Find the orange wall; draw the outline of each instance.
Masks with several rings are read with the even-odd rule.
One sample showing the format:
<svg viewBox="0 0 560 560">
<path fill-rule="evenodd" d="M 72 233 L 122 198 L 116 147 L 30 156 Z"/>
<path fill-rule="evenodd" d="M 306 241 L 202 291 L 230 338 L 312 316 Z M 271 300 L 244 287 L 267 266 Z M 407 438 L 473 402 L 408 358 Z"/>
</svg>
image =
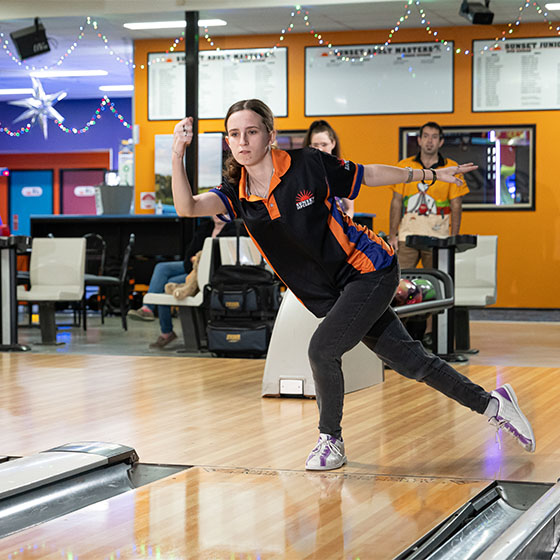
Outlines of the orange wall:
<svg viewBox="0 0 560 560">
<path fill-rule="evenodd" d="M 418 126 L 431 119 L 444 126 L 536 124 L 536 211 L 467 211 L 463 213 L 462 233 L 499 235 L 498 262 L 498 307 L 558 308 L 557 299 L 550 296 L 549 288 L 560 273 L 560 198 L 557 131 L 560 124 L 558 111 L 471 113 L 471 57 L 459 53 L 454 59 L 454 113 L 440 114 L 380 115 L 327 117 L 340 136 L 344 157 L 363 163 L 395 163 L 398 158 L 398 134 L 400 126 Z M 161 52 L 170 47 L 171 40 L 135 41 L 135 121 L 140 127 L 140 142 L 136 147 L 136 208 L 140 207 L 139 192 L 154 190 L 154 134 L 172 134 L 174 121 L 147 121 L 147 72 L 138 66 L 147 62 L 147 52 Z M 279 130 L 306 129 L 315 118 L 304 117 L 304 47 L 318 45 L 312 35 L 287 35 L 285 43 L 288 49 L 288 117 L 277 119 L 276 125 Z M 376 213 L 375 230 L 388 232 L 391 191 L 386 187 L 371 189 L 363 187 L 356 203 L 356 211 Z M 492 39 L 502 34 L 503 26 L 467 26 L 459 28 L 441 28 L 438 37 L 455 41 L 455 48 L 471 49 L 473 39 Z M 335 44 L 383 43 L 387 38 L 387 31 L 325 33 L 324 37 Z M 271 47 L 279 36 L 220 37 L 214 43 L 221 48 Z M 402 29 L 393 37 L 393 42 L 411 42 L 430 41 L 430 36 L 422 29 Z M 515 38 L 552 35 L 545 24 L 524 24 L 511 36 Z M 200 132 L 224 130 L 221 120 L 200 120 Z M 201 40 L 201 49 L 206 49 L 207 41 Z"/>
<path fill-rule="evenodd" d="M 27 170 L 40 169 L 53 170 L 53 206 L 54 214 L 60 214 L 60 170 L 67 169 L 110 168 L 110 151 L 96 151 L 94 152 L 48 153 L 18 154 L 0 154 L 0 166 L 7 167 L 11 170 Z M 9 224 L 8 213 L 8 178 L 3 176 L 0 180 L 0 215 L 4 224 Z"/>
</svg>

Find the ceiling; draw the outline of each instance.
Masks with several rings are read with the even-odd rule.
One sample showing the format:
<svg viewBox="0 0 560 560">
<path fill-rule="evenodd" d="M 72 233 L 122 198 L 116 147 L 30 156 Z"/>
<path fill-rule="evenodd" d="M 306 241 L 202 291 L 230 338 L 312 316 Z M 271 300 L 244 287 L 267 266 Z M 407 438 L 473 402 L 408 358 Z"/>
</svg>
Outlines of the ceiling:
<svg viewBox="0 0 560 560">
<path fill-rule="evenodd" d="M 211 36 L 270 34 L 279 36 L 282 29 L 294 22 L 293 33 L 308 31 L 301 16 L 290 17 L 295 5 L 273 0 L 157 0 L 158 12 L 153 12 L 155 0 L 2 0 L 0 30 L 3 49 L 0 53 L 0 88 L 31 88 L 29 73 L 34 68 L 52 67 L 69 70 L 83 69 L 106 70 L 109 75 L 102 77 L 78 78 L 41 78 L 41 82 L 47 94 L 66 90 L 68 99 L 89 98 L 101 98 L 104 94 L 97 88 L 101 85 L 132 85 L 132 68 L 125 63 L 133 58 L 133 40 L 151 38 L 170 38 L 170 47 L 174 38 L 180 36 L 181 30 L 162 30 L 130 31 L 121 26 L 127 22 L 183 19 L 185 10 L 199 11 L 200 19 L 224 19 L 228 26 L 209 28 Z M 312 26 L 328 39 L 328 32 L 367 29 L 391 29 L 406 12 L 406 0 L 322 0 L 310 0 L 305 5 Z M 17 58 L 9 33 L 31 26 L 35 17 L 40 17 L 49 40 L 51 51 L 28 59 L 19 65 L 7 54 L 10 49 Z M 471 25 L 458 11 L 462 0 L 424 0 L 419 3 L 434 28 Z M 526 0 L 491 0 L 490 5 L 495 25 L 512 23 L 522 14 L 521 22 L 544 22 L 543 18 L 532 5 L 520 12 Z M 414 0 L 409 18 L 403 25 L 411 28 L 422 27 L 419 11 Z M 25 98 L 27 94 L 0 95 L 0 102 Z M 560 23 L 560 11 L 548 13 L 548 20 Z M 57 62 L 66 54 L 74 42 L 79 44 L 58 67 Z M 110 98 L 129 96 L 133 94 L 110 92 Z M 87 15 L 97 22 L 97 31 L 93 24 L 85 24 Z M 82 24 L 84 28 L 84 37 L 77 41 Z M 98 32 L 106 37 L 107 44 L 97 36 Z M 496 27 L 492 27 L 491 37 L 495 34 Z"/>
</svg>

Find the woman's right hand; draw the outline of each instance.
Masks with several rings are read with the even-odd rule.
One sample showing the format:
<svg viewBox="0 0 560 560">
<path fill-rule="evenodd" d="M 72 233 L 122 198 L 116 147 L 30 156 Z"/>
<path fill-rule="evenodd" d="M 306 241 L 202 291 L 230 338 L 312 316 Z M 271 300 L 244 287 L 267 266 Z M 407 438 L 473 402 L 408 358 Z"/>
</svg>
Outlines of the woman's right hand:
<svg viewBox="0 0 560 560">
<path fill-rule="evenodd" d="M 186 147 L 191 144 L 193 136 L 193 117 L 186 117 L 174 126 L 172 150 L 174 154 L 182 159 L 184 155 Z"/>
</svg>

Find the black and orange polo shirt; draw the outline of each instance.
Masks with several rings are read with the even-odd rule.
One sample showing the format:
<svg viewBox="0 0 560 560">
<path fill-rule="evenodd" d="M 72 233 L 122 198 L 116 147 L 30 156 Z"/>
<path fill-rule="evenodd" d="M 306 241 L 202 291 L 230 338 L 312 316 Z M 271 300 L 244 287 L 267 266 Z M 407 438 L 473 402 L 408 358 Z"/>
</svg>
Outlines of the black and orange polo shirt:
<svg viewBox="0 0 560 560">
<path fill-rule="evenodd" d="M 358 195 L 363 175 L 363 166 L 331 156 L 313 148 L 288 151 L 272 150 L 274 171 L 267 199 L 247 194 L 245 169 L 237 186 L 224 181 L 220 187 L 210 190 L 220 197 L 226 208 L 230 219 L 241 218 L 260 251 L 281 279 L 313 314 L 322 318 L 335 303 L 346 283 L 361 276 L 387 267 L 393 263 L 393 249 L 366 227 L 356 224 L 343 212 L 335 201 L 335 197 L 354 199 Z"/>
</svg>

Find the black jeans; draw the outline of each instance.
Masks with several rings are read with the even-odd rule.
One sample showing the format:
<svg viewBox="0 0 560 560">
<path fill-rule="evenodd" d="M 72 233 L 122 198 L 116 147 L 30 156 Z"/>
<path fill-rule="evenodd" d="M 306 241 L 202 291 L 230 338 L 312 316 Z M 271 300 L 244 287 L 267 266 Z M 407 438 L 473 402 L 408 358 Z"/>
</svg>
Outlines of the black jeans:
<svg viewBox="0 0 560 560">
<path fill-rule="evenodd" d="M 408 378 L 423 382 L 449 397 L 479 413 L 484 413 L 490 399 L 490 394 L 454 369 L 439 357 L 427 352 L 421 343 L 412 339 L 390 305 L 399 281 L 399 268 L 396 262 L 390 268 L 364 275 L 346 285 L 337 301 L 312 336 L 309 347 L 309 357 L 313 374 L 320 417 L 319 422 L 319 431 L 340 438 L 344 395 L 344 379 L 341 367 L 342 356 L 361 341 L 392 369 Z"/>
</svg>

